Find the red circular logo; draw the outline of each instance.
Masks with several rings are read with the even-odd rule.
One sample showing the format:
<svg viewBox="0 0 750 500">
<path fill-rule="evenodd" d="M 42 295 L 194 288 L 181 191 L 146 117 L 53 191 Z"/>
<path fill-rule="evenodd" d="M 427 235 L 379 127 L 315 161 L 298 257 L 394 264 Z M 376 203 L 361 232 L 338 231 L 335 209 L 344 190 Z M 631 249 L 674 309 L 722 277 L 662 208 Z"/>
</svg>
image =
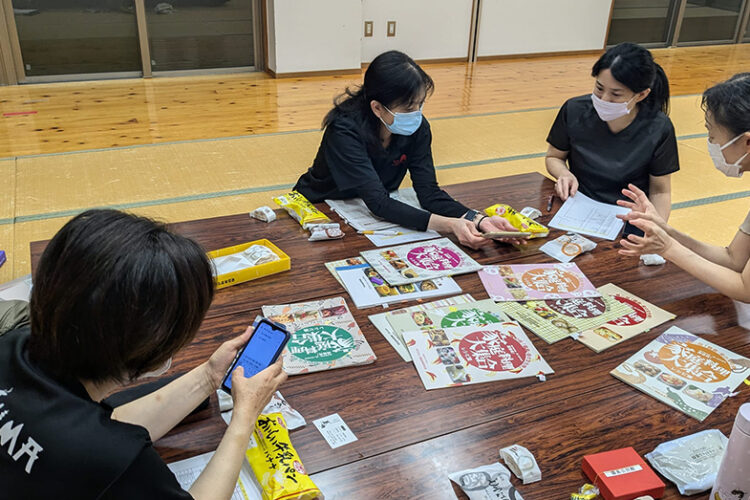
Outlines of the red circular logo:
<svg viewBox="0 0 750 500">
<path fill-rule="evenodd" d="M 530 352 L 527 346 L 510 334 L 497 330 L 483 330 L 470 333 L 459 342 L 459 352 L 468 364 L 480 369 L 494 372 L 520 370 L 530 362 Z"/>
<path fill-rule="evenodd" d="M 607 323 L 617 326 L 629 326 L 636 325 L 643 322 L 649 315 L 649 314 L 645 307 L 639 303 L 629 298 L 618 295 L 614 295 L 614 298 L 620 302 L 629 306 L 634 310 L 630 313 Z"/>
</svg>

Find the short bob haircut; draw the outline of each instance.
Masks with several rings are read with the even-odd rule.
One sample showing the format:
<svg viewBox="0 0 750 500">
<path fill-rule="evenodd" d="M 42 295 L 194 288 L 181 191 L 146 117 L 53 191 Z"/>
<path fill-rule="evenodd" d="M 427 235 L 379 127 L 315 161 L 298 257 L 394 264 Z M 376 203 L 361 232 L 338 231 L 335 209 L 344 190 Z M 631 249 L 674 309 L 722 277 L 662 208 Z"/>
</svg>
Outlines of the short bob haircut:
<svg viewBox="0 0 750 500">
<path fill-rule="evenodd" d="M 145 218 L 114 210 L 89 210 L 69 221 L 52 239 L 43 254 L 34 277 L 31 299 L 31 335 L 28 348 L 31 359 L 55 376 L 100 382 L 106 380 L 128 381 L 163 365 L 175 353 L 193 339 L 213 298 L 214 286 L 211 266 L 204 251 L 196 242 L 167 230 L 164 225 Z"/>
<path fill-rule="evenodd" d="M 705 91 L 702 98 L 702 108 L 711 113 L 714 121 L 721 126 L 727 129 L 735 136 L 750 131 L 750 73 L 739 73 L 727 80 L 717 84 Z"/>
</svg>

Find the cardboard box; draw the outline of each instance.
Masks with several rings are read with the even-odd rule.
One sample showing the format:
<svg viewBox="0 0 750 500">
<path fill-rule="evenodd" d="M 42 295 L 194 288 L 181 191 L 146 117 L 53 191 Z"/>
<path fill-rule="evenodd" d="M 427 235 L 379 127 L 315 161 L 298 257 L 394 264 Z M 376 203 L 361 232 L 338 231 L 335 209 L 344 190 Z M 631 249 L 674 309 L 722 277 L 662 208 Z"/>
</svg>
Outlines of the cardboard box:
<svg viewBox="0 0 750 500">
<path fill-rule="evenodd" d="M 216 276 L 216 288 L 219 289 L 256 279 L 273 274 L 285 271 L 291 269 L 291 260 L 289 256 L 282 251 L 267 239 L 263 239 L 207 252 L 207 256 L 211 259 L 241 252 L 253 245 L 264 245 L 281 258 L 280 260 L 263 264 Z"/>
<path fill-rule="evenodd" d="M 663 494 L 665 485 L 637 452 L 631 447 L 584 456 L 582 467 L 584 473 L 600 490 L 601 496 L 606 500 L 632 500 L 648 494 L 654 498 L 660 498 Z"/>
</svg>

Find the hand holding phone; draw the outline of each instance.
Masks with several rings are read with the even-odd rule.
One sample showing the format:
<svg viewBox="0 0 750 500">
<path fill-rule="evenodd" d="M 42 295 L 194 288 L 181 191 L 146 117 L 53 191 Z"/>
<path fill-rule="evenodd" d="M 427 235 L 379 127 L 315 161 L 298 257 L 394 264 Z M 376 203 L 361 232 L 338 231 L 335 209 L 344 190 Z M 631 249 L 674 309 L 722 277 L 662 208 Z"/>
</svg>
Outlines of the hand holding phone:
<svg viewBox="0 0 750 500">
<path fill-rule="evenodd" d="M 266 319 L 262 318 L 257 324 L 249 341 L 237 354 L 222 382 L 221 387 L 225 392 L 231 393 L 232 381 L 232 374 L 237 366 L 242 366 L 246 378 L 252 377 L 275 362 L 279 357 L 291 336 L 284 328 Z"/>
</svg>

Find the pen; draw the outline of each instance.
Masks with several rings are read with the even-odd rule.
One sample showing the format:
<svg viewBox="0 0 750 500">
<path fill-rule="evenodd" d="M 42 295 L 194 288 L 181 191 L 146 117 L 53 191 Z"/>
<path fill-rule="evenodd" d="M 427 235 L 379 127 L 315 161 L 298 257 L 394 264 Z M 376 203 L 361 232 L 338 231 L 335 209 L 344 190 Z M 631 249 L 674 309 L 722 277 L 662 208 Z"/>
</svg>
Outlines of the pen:
<svg viewBox="0 0 750 500">
<path fill-rule="evenodd" d="M 549 196 L 547 207 L 547 212 L 550 212 L 552 208 L 555 195 L 553 194 Z"/>
<path fill-rule="evenodd" d="M 398 236 L 403 234 L 402 232 L 389 230 L 374 230 L 376 231 L 371 230 L 367 230 L 365 231 L 358 231 L 359 234 L 370 235 Z"/>
</svg>

